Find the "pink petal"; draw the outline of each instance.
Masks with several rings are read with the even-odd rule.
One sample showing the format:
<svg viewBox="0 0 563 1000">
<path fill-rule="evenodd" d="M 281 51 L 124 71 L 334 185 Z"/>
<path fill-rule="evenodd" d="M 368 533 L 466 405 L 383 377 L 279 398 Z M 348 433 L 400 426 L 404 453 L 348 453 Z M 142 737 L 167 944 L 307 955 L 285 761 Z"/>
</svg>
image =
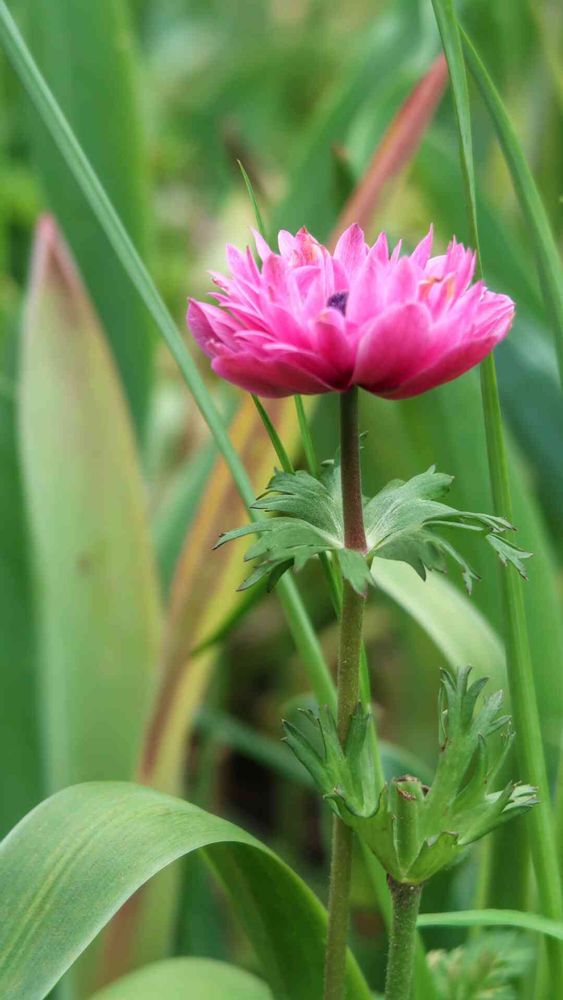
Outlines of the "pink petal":
<svg viewBox="0 0 563 1000">
<path fill-rule="evenodd" d="M 292 234 L 285 230 L 280 230 L 278 234 L 278 244 L 280 253 L 285 257 L 289 258 L 295 249 L 295 238 Z"/>
<path fill-rule="evenodd" d="M 226 313 L 218 307 L 190 299 L 188 304 L 187 323 L 196 341 L 207 356 L 212 357 L 225 346 L 234 346 L 233 331 L 236 327 L 235 321 Z"/>
<path fill-rule="evenodd" d="M 388 265 L 382 265 L 378 255 L 373 247 L 361 267 L 352 278 L 346 309 L 346 318 L 355 323 L 362 323 L 379 314 L 385 303 L 385 290 Z"/>
<path fill-rule="evenodd" d="M 257 251 L 260 258 L 263 261 L 272 254 L 272 251 L 268 244 L 258 230 L 253 228 L 251 229 L 255 242 Z"/>
<path fill-rule="evenodd" d="M 410 256 L 411 261 L 422 268 L 425 268 L 431 253 L 433 238 L 433 226 L 430 224 L 429 232 L 418 244 Z"/>
<path fill-rule="evenodd" d="M 418 303 L 410 303 L 403 305 L 394 305 L 373 320 L 361 331 L 353 377 L 353 382 L 370 391 L 378 394 L 391 391 L 413 375 L 427 353 L 431 338 L 431 323 L 429 313 L 425 306 Z"/>
<path fill-rule="evenodd" d="M 378 236 L 377 239 L 371 248 L 368 254 L 374 256 L 383 264 L 387 264 L 389 261 L 389 254 L 387 237 L 385 232 L 381 232 Z"/>
<path fill-rule="evenodd" d="M 353 224 L 345 230 L 338 240 L 335 248 L 334 255 L 335 260 L 341 262 L 345 272 L 349 276 L 359 269 L 365 258 L 367 253 L 367 248 L 363 231 L 358 224 Z"/>
<path fill-rule="evenodd" d="M 448 350 L 437 351 L 433 352 L 433 359 L 422 367 L 418 373 L 404 382 L 398 389 L 387 394 L 390 398 L 405 398 L 416 395 L 457 378 L 481 362 L 508 333 L 512 323 L 514 313 L 513 309 L 506 309 L 492 322 L 488 323 L 485 329 L 467 334 Z"/>
<path fill-rule="evenodd" d="M 268 398 L 281 397 L 296 394 L 316 394 L 326 392 L 329 387 L 313 375 L 302 370 L 297 364 L 278 359 L 267 362 L 263 357 L 257 358 L 249 354 L 241 354 L 225 355 L 215 358 L 212 363 L 213 370 L 220 376 L 246 390 Z"/>
<path fill-rule="evenodd" d="M 473 341 L 469 344 L 463 343 L 442 356 L 434 365 L 398 386 L 395 390 L 380 393 L 388 398 L 395 399 L 408 398 L 422 393 L 455 379 L 480 363 L 496 345 L 498 339 L 494 334 Z"/>
<path fill-rule="evenodd" d="M 390 306 L 394 303 L 413 301 L 418 298 L 419 276 L 410 258 L 405 256 L 400 258 L 393 267 L 389 268 L 387 279 L 385 283 L 385 297 L 386 301 Z"/>
</svg>

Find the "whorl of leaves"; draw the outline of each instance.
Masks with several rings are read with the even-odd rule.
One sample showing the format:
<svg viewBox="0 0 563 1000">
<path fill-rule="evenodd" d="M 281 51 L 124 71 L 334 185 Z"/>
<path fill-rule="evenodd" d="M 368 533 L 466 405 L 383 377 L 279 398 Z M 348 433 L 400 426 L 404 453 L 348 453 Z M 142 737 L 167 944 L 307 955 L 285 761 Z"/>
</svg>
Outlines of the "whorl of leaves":
<svg viewBox="0 0 563 1000">
<path fill-rule="evenodd" d="M 452 485 L 453 477 L 435 471 L 434 467 L 408 481 L 392 480 L 374 498 L 363 498 L 364 522 L 368 550 L 366 554 L 345 548 L 344 523 L 340 482 L 340 467 L 334 463 L 326 463 L 319 480 L 304 471 L 275 473 L 265 492 L 252 506 L 255 511 L 273 516 L 259 516 L 254 522 L 223 534 L 216 545 L 254 534 L 259 538 L 245 553 L 245 560 L 254 562 L 255 568 L 239 589 L 245 589 L 267 577 L 270 589 L 288 568 L 300 569 L 312 558 L 324 552 L 333 552 L 343 575 L 359 593 L 364 593 L 373 580 L 370 570 L 374 557 L 406 562 L 424 579 L 428 570 L 446 572 L 449 559 L 460 567 L 467 590 L 471 592 L 476 573 L 443 532 L 452 529 L 481 532 L 504 564 L 510 563 L 526 579 L 524 560 L 532 554 L 518 548 L 504 535 L 514 529 L 506 519 L 487 514 L 460 511 L 440 501 Z"/>
</svg>

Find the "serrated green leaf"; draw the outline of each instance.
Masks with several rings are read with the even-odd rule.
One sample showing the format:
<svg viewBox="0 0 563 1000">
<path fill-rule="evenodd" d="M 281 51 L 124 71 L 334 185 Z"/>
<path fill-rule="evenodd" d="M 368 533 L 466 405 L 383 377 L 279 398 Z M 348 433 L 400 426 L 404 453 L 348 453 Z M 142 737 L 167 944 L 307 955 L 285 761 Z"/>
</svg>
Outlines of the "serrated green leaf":
<svg viewBox="0 0 563 1000">
<path fill-rule="evenodd" d="M 313 557 L 328 552 L 336 552 L 342 573 L 358 593 L 363 593 L 373 580 L 369 565 L 374 557 L 407 562 L 424 581 L 428 570 L 447 572 L 447 556 L 460 566 L 467 590 L 471 592 L 473 581 L 480 578 L 450 541 L 436 532 L 436 528 L 450 528 L 481 532 L 498 537 L 513 527 L 504 518 L 458 510 L 439 501 L 451 487 L 453 477 L 435 472 L 434 467 L 408 481 L 392 480 L 372 499 L 364 498 L 364 520 L 369 551 L 366 556 L 345 549 L 339 464 L 332 462 L 326 464 L 319 480 L 304 471 L 277 473 L 270 482 L 265 493 L 255 501 L 252 508 L 276 515 L 228 532 L 221 536 L 218 545 L 251 534 L 258 534 L 259 540 L 246 551 L 245 560 L 256 560 L 258 567 L 244 583 L 243 588 L 251 586 L 267 575 L 273 580 L 292 566 L 298 571 Z M 506 552 L 514 552 L 514 559 L 502 561 L 517 563 L 519 550 L 507 543 Z M 497 547 L 497 555 L 506 550 Z"/>
<path fill-rule="evenodd" d="M 419 778 L 408 776 L 393 778 L 377 796 L 370 742 L 367 738 L 369 721 L 357 712 L 351 730 L 353 737 L 342 751 L 331 712 L 327 710 L 316 720 L 323 737 L 324 755 L 320 756 L 308 736 L 292 728 L 290 745 L 338 816 L 355 831 L 392 877 L 399 881 L 421 883 L 443 868 L 459 860 L 468 846 L 501 824 L 529 810 L 537 801 L 535 788 L 510 782 L 499 792 L 492 788 L 506 749 L 501 746 L 491 751 L 487 741 L 499 730 L 509 731 L 510 717 L 499 715 L 502 691 L 483 699 L 482 693 L 486 680 L 481 678 L 470 684 L 471 667 L 455 673 L 442 670 L 440 710 L 440 755 L 435 776 L 429 788 L 423 786 Z"/>
<path fill-rule="evenodd" d="M 363 554 L 355 550 L 345 549 L 338 549 L 336 553 L 337 560 L 343 577 L 348 581 L 356 592 L 361 595 L 366 593 L 369 585 L 373 582 L 368 564 Z"/>
<path fill-rule="evenodd" d="M 528 580 L 528 575 L 523 560 L 527 559 L 532 557 L 533 553 L 524 551 L 510 542 L 510 541 L 496 534 L 489 534 L 486 539 L 495 551 L 504 566 L 512 565 L 523 579 Z"/>
</svg>

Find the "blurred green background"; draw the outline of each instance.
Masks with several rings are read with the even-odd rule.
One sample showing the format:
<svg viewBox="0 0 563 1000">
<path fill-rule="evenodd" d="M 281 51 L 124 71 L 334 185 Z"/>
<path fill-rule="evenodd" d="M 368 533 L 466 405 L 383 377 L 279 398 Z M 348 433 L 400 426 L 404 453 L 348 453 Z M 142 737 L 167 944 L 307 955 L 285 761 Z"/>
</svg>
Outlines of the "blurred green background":
<svg viewBox="0 0 563 1000">
<path fill-rule="evenodd" d="M 0 695 L 0 819 L 4 833 L 47 793 L 77 780 L 137 777 L 234 819 L 269 841 L 324 897 L 327 819 L 280 739 L 280 719 L 308 700 L 310 688 L 275 594 L 242 601 L 234 591 L 241 578 L 240 552 L 210 555 L 213 540 L 245 517 L 181 377 L 66 167 L 8 65 L 0 60 Z M 244 0 L 14 0 L 8 6 L 173 314 L 182 329 L 187 295 L 203 296 L 209 287 L 207 268 L 224 268 L 224 243 L 246 244 L 254 217 L 237 161 L 243 161 L 269 229 L 307 227 L 325 241 L 399 109 L 441 50 L 429 0 Z M 488 285 L 515 297 L 518 315 L 512 334 L 496 354 L 509 445 L 518 542 L 533 553 L 526 603 L 543 734 L 554 781 L 563 716 L 561 589 L 563 502 L 563 402 L 528 234 L 485 108 L 471 90 L 483 262 Z M 388 772 L 429 774 L 437 750 L 436 695 L 440 665 L 468 662 L 503 685 L 502 624 L 495 557 L 470 539 L 465 552 L 483 578 L 469 602 L 456 576 L 421 584 L 410 570 L 385 571 L 366 617 L 369 660 Z M 557 242 L 563 236 L 563 12 L 557 0 L 476 0 L 459 5 L 460 16 L 502 94 L 538 184 Z M 460 509 L 491 510 L 478 376 L 474 371 L 454 384 L 402 404 L 363 398 L 365 491 L 436 465 L 457 477 L 452 500 Z M 98 952 L 67 988 L 83 996 L 99 978 L 167 953 L 228 957 L 253 967 L 252 955 L 199 861 L 191 861 L 149 889 L 130 950 L 107 969 Z M 369 238 L 383 228 L 412 246 L 434 222 L 439 253 L 453 234 L 468 241 L 453 105 L 447 89 L 415 155 L 387 180 L 369 215 Z M 205 359 L 197 359 L 259 491 L 265 485 L 275 461 L 268 438 L 247 400 L 209 376 Z M 353 942 L 373 985 L 380 988 L 385 937 L 359 862 L 354 890 Z M 331 667 L 336 653 L 335 625 L 320 570 L 307 569 L 297 580 Z M 464 865 L 433 883 L 424 904 L 434 910 L 474 905 L 478 851 Z M 85 291 L 61 264 L 59 243 L 30 275 L 30 256 L 38 216 L 52 212 L 80 270 Z M 493 849 L 503 853 L 509 878 L 481 879 L 481 900 L 498 906 L 519 904 L 522 890 L 510 876 L 510 844 L 499 836 Z M 332 457 L 336 440 L 335 401 L 309 408 L 320 458 Z M 297 460 L 300 446 L 293 411 L 276 403 L 270 414 Z M 431 948 L 462 941 L 462 931 L 428 932 Z M 525 845 L 514 839 L 514 862 L 526 866 Z"/>
</svg>

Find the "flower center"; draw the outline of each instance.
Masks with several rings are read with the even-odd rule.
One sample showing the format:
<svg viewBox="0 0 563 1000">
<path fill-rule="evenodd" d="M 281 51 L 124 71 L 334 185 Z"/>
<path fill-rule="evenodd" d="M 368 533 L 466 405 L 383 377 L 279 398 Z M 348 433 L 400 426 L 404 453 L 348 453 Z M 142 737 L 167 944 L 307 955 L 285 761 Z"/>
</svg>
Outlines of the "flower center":
<svg viewBox="0 0 563 1000">
<path fill-rule="evenodd" d="M 341 312 L 344 316 L 346 313 L 346 307 L 349 293 L 346 291 L 341 291 L 330 296 L 327 301 L 327 306 L 335 308 Z"/>
</svg>

